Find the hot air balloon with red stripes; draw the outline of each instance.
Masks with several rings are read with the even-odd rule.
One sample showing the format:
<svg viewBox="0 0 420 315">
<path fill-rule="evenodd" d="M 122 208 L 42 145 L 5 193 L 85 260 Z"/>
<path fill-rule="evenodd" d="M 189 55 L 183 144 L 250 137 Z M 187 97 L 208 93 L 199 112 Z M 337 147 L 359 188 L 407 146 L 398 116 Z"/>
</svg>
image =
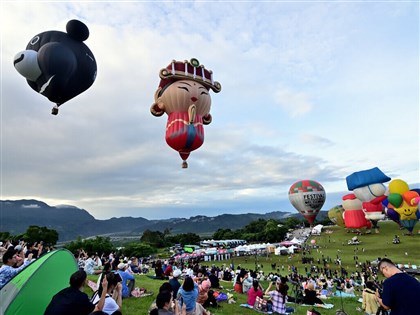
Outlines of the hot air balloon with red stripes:
<svg viewBox="0 0 420 315">
<path fill-rule="evenodd" d="M 173 149 L 177 151 L 183 161 L 182 165 L 183 169 L 188 167 L 187 160 L 191 152 L 199 148 L 204 143 L 204 130 L 203 125 L 211 124 L 212 118 L 210 113 L 211 103 L 210 90 L 216 93 L 221 92 L 221 86 L 219 82 L 214 81 L 212 71 L 205 68 L 197 59 L 194 58 L 189 61 L 179 61 L 173 60 L 167 67 L 160 70 L 160 76 L 161 80 L 158 88 L 155 93 L 155 100 L 150 109 L 151 113 L 155 116 L 160 118 L 165 112 L 168 116 L 165 139 L 168 145 Z"/>
<path fill-rule="evenodd" d="M 291 203 L 305 218 L 309 223 L 312 227 L 314 221 L 320 210 L 324 204 L 326 199 L 326 194 L 323 186 L 319 183 L 313 180 L 302 180 L 295 183 L 290 187 L 288 195 L 289 199 Z"/>
</svg>

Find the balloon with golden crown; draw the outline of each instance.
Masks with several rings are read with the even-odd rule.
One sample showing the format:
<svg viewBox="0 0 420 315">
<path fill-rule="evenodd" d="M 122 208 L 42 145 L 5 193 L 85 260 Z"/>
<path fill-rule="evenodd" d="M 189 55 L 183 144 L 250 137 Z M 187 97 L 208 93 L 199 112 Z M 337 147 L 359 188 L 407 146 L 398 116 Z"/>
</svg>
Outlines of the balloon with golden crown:
<svg viewBox="0 0 420 315">
<path fill-rule="evenodd" d="M 174 60 L 165 68 L 161 69 L 159 75 L 161 80 L 154 97 L 155 102 L 151 106 L 150 111 L 154 116 L 159 117 L 166 113 L 168 116 L 165 139 L 168 145 L 179 153 L 183 161 L 182 165 L 183 169 L 188 167 L 187 160 L 191 152 L 199 148 L 204 143 L 204 130 L 203 125 L 211 124 L 212 118 L 210 113 L 211 103 L 210 90 L 216 93 L 221 92 L 221 86 L 219 82 L 214 81 L 212 71 L 205 68 L 197 59 L 194 58 L 189 61 L 178 61 Z"/>
</svg>

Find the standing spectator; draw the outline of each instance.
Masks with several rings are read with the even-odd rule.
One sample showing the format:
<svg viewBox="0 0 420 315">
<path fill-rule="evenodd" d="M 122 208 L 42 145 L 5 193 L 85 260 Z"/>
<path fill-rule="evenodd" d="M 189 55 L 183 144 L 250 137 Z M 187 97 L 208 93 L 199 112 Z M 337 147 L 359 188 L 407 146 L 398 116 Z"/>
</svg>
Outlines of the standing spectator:
<svg viewBox="0 0 420 315">
<path fill-rule="evenodd" d="M 363 291 L 362 296 L 362 309 L 364 310 L 366 315 L 376 315 L 379 305 L 378 301 L 376 299 L 374 283 L 371 281 L 367 281 L 366 283 L 366 287 Z"/>
<path fill-rule="evenodd" d="M 377 289 L 376 296 L 377 300 L 382 307 L 386 310 L 391 310 L 390 315 L 405 315 L 418 314 L 420 309 L 420 285 L 419 281 L 398 269 L 390 259 L 384 258 L 378 263 L 378 270 L 387 278 L 384 282 L 383 287 L 383 292 L 381 297 Z"/>
<path fill-rule="evenodd" d="M 248 299 L 247 304 L 254 306 L 255 302 L 257 297 L 263 298 L 263 293 L 262 288 L 258 280 L 253 280 L 252 288 L 248 290 Z"/>
<path fill-rule="evenodd" d="M 118 270 L 118 274 L 121 276 L 122 282 L 122 297 L 125 298 L 131 297 L 131 292 L 133 291 L 135 283 L 135 277 L 131 274 L 129 274 L 126 270 L 127 266 L 125 263 L 121 263 L 117 265 Z"/>
<path fill-rule="evenodd" d="M 56 314 L 65 315 L 87 315 L 94 311 L 101 311 L 104 305 L 108 283 L 105 279 L 102 284 L 104 291 L 96 307 L 93 303 L 91 303 L 86 293 L 81 291 L 86 283 L 87 275 L 85 271 L 79 270 L 72 274 L 69 282 L 70 286 L 60 291 L 54 296 L 44 312 L 44 315 L 58 315 Z"/>
<path fill-rule="evenodd" d="M 14 251 L 15 250 L 7 250 L 3 255 L 2 260 L 3 258 L 3 264 L 0 269 L 0 289 L 9 281 L 22 270 L 28 265 L 31 263 L 32 259 L 32 254 L 28 254 L 28 258 L 25 262 L 21 261 L 19 267 L 15 268 L 13 266 L 18 263 L 17 262 L 16 257 L 17 256 Z"/>
</svg>

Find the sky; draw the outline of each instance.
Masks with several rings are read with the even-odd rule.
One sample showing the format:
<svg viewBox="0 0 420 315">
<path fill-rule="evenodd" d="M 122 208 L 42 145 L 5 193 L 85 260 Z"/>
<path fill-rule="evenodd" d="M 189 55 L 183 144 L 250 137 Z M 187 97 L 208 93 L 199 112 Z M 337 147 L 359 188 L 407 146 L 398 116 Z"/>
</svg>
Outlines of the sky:
<svg viewBox="0 0 420 315">
<path fill-rule="evenodd" d="M 214 216 L 219 214 L 262 213 L 274 211 L 296 212 L 288 198 L 288 188 L 300 179 L 311 179 L 320 182 L 326 192 L 325 211 L 341 202 L 341 197 L 349 192 L 345 178 L 354 172 L 378 167 L 391 178 L 404 180 L 413 188 L 420 187 L 419 154 L 419 3 L 415 1 L 135 1 L 106 2 L 1 1 L 0 6 L 1 55 L 1 200 L 36 199 L 53 206 L 72 205 L 86 210 L 97 219 L 128 216 L 155 219 L 201 215 Z M 88 26 L 91 35 L 85 42 L 95 57 L 98 69 L 96 80 L 88 90 L 62 105 L 57 116 L 50 115 L 53 103 L 30 88 L 25 79 L 14 69 L 13 59 L 35 35 L 48 30 L 65 31 L 66 22 L 76 18 Z M 186 60 L 197 58 L 223 87 L 220 93 L 210 92 L 212 123 L 205 126 L 205 143 L 190 155 L 187 169 L 182 169 L 180 156 L 164 142 L 167 116 L 155 117 L 149 112 L 159 83 L 159 71 L 173 60 Z"/>
</svg>

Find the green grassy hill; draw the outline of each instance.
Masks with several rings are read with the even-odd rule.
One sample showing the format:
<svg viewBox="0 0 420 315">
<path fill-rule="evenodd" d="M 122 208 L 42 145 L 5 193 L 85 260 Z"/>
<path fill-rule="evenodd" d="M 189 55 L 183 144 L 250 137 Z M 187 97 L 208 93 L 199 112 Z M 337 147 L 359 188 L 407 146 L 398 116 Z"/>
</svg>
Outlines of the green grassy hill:
<svg viewBox="0 0 420 315">
<path fill-rule="evenodd" d="M 388 257 L 396 263 L 406 264 L 410 263 L 420 266 L 420 236 L 417 225 L 413 236 L 404 236 L 405 230 L 400 230 L 394 222 L 380 222 L 380 234 L 362 235 L 357 237 L 361 241 L 361 245 L 347 245 L 347 241 L 356 234 L 347 233 L 345 229 L 337 227 L 327 227 L 320 236 L 312 236 L 308 241 L 314 239 L 319 248 L 312 250 L 311 255 L 315 260 L 324 257 L 336 258 L 337 253 L 341 258 L 343 266 L 350 272 L 355 271 L 354 255 L 358 256 L 359 261 L 373 260 L 379 257 Z M 304 267 L 301 263 L 301 254 L 296 254 L 291 260 L 286 256 L 262 256 L 234 257 L 233 262 L 236 268 L 238 264 L 247 269 L 255 269 L 255 264 L 260 265 L 267 275 L 271 270 L 271 263 L 276 263 L 282 275 L 287 273 L 287 266 L 292 265 L 296 266 L 300 273 L 304 273 Z M 153 296 L 141 298 L 131 298 L 123 301 L 123 307 L 122 311 L 124 315 L 142 315 L 148 313 L 148 309 L 155 297 L 160 286 L 163 281 L 151 279 L 143 275 L 136 276 L 136 286 L 143 287 L 150 291 L 156 292 Z M 238 306 L 247 301 L 247 296 L 233 293 L 237 301 L 236 304 L 221 303 L 222 307 L 218 309 L 210 309 L 212 314 L 223 315 L 259 314 L 255 311 Z M 343 298 L 344 309 L 349 315 L 365 313 L 355 310 L 362 305 L 357 300 L 361 296 L 361 292 L 357 292 L 358 298 Z M 340 298 L 332 298 L 324 301 L 335 306 L 331 309 L 317 309 L 324 315 L 334 315 L 336 310 L 341 307 Z M 290 304 L 297 309 L 295 315 L 306 315 L 309 306 L 297 306 Z M 393 235 L 400 235 L 401 244 L 392 244 Z M 225 289 L 232 289 L 232 283 L 221 282 Z M 230 264 L 232 261 L 222 261 L 214 263 L 217 265 Z M 285 265 L 285 272 L 281 272 L 281 265 Z M 268 282 L 262 282 L 263 287 L 267 288 Z M 338 268 L 333 262 L 329 268 Z M 88 287 L 85 292 L 92 293 Z M 93 275 L 89 279 L 97 279 Z M 327 231 L 331 231 L 330 235 Z"/>
</svg>

